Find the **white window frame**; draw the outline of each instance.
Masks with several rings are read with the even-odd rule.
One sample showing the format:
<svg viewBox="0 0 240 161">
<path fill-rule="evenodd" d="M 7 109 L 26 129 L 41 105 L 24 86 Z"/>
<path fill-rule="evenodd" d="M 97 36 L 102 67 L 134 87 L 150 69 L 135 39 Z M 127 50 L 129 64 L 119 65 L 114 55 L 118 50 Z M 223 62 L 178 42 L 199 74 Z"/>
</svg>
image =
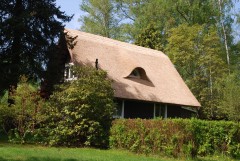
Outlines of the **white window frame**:
<svg viewBox="0 0 240 161">
<path fill-rule="evenodd" d="M 125 102 L 126 101 L 122 100 L 121 109 L 121 114 L 119 116 L 117 112 L 113 117 L 114 118 L 124 118 L 124 112 L 125 106 Z"/>
<path fill-rule="evenodd" d="M 157 110 L 155 109 L 158 107 L 158 108 L 163 108 L 163 106 L 157 106 L 157 105 L 159 103 L 154 103 L 154 107 L 153 118 L 156 118 L 156 115 L 162 115 L 159 113 L 160 114 L 156 114 Z M 164 107 L 164 112 L 163 119 L 166 119 L 167 117 L 167 104 L 165 104 Z M 160 110 L 161 109 L 159 109 L 159 110 Z"/>
<path fill-rule="evenodd" d="M 75 65 L 71 62 L 66 64 L 65 64 L 64 79 L 66 81 L 70 81 L 75 80 L 78 78 L 73 74 L 72 67 Z"/>
</svg>

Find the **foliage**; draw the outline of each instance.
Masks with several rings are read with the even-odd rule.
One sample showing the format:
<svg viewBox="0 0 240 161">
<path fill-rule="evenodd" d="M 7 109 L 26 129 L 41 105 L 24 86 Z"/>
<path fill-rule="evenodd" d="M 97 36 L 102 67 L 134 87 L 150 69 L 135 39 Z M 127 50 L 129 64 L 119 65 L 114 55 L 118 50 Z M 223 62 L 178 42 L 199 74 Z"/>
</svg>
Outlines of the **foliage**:
<svg viewBox="0 0 240 161">
<path fill-rule="evenodd" d="M 74 70 L 74 74 L 78 78 L 69 82 L 66 82 L 59 86 L 50 98 L 48 109 L 49 117 L 46 122 L 46 126 L 44 130 L 49 134 L 48 140 L 50 145 L 57 145 L 72 146 L 79 147 L 84 146 L 107 147 L 108 143 L 109 130 L 111 125 L 112 117 L 114 111 L 113 96 L 113 91 L 111 87 L 111 82 L 107 78 L 106 72 L 89 67 L 75 67 Z"/>
<path fill-rule="evenodd" d="M 120 20 L 116 15 L 116 8 L 114 5 L 114 1 L 112 0 L 83 0 L 80 6 L 82 11 L 83 11 L 88 14 L 87 15 L 81 16 L 79 20 L 84 24 L 81 26 L 81 30 L 92 33 L 100 35 L 111 38 L 119 39 L 120 34 L 119 25 Z"/>
<path fill-rule="evenodd" d="M 166 32 L 170 29 L 179 25 L 184 24 L 192 25 L 197 24 L 201 25 L 206 24 L 210 26 L 215 24 L 221 33 L 222 40 L 223 40 L 222 27 L 220 23 L 222 21 L 224 26 L 227 34 L 227 39 L 231 44 L 231 25 L 229 25 L 233 23 L 233 14 L 230 14 L 233 7 L 233 0 L 221 0 L 221 9 L 220 11 L 218 3 L 220 0 L 171 0 L 167 1 L 161 0 L 150 0 L 152 1 L 144 0 L 116 0 L 119 14 L 123 16 L 125 19 L 127 30 L 124 30 L 128 33 L 125 35 L 130 35 L 130 36 L 134 42 L 136 36 L 140 34 L 150 23 L 155 22 L 162 35 L 166 39 Z"/>
<path fill-rule="evenodd" d="M 231 75 L 226 76 L 224 80 L 221 81 L 218 85 L 218 89 L 221 94 L 219 102 L 219 107 L 221 112 L 230 120 L 237 121 L 239 122 L 240 120 L 240 101 L 239 103 L 240 97 L 240 87 L 239 74 L 238 76 L 236 72 Z"/>
<path fill-rule="evenodd" d="M 191 157 L 204 156 L 216 154 L 222 154 L 236 158 L 240 158 L 240 147 L 239 149 L 240 141 L 240 126 L 238 123 L 223 121 L 205 121 L 194 119 L 171 119 L 163 120 L 159 119 L 155 120 L 130 119 L 126 120 L 115 120 L 111 129 L 111 133 L 110 142 L 111 147 L 129 150 L 133 152 L 139 153 L 150 154 L 165 155 L 177 157 L 182 157 L 186 158 Z"/>
<path fill-rule="evenodd" d="M 161 51 L 163 51 L 163 45 L 162 45 L 163 43 L 161 39 L 161 35 L 162 36 L 160 32 L 156 26 L 156 25 L 152 23 L 148 25 L 146 29 L 144 29 L 142 33 L 140 33 L 136 39 L 135 44 L 140 46 L 149 48 Z"/>
<path fill-rule="evenodd" d="M 0 4 L 0 26 L 1 30 L 0 39 L 0 73 L 2 74 L 0 78 L 0 92 L 6 89 L 9 89 L 11 85 L 16 86 L 18 79 L 20 75 L 26 75 L 30 78 L 44 78 L 45 68 L 51 58 L 51 55 L 56 54 L 56 46 L 59 38 L 64 29 L 64 25 L 61 23 L 70 21 L 71 17 L 65 15 L 65 13 L 60 11 L 58 7 L 56 7 L 55 0 L 41 0 L 37 1 L 27 0 L 2 0 Z M 49 52 L 50 49 L 54 51 Z"/>
<path fill-rule="evenodd" d="M 124 35 L 128 41 L 134 42 L 136 37 L 140 34 L 143 29 L 149 24 L 150 17 L 143 19 L 145 20 L 138 18 L 147 14 L 147 12 L 143 12 L 147 9 L 144 7 L 147 1 L 148 0 L 116 0 L 117 12 L 118 10 L 119 15 L 121 15 L 125 21 L 120 27 L 121 27 L 124 32 Z M 151 12 L 154 12 L 154 8 L 152 8 Z"/>
<path fill-rule="evenodd" d="M 0 131 L 4 130 L 2 131 L 6 134 L 7 134 L 9 130 L 13 127 L 14 114 L 14 110 L 11 105 L 10 107 L 8 101 L 9 96 L 8 98 L 9 93 L 7 90 L 4 95 L 0 98 Z"/>
<path fill-rule="evenodd" d="M 27 78 L 25 76 L 21 76 L 18 84 L 16 88 L 17 89 L 13 88 L 9 94 L 9 98 L 5 97 L 5 101 L 0 107 L 1 107 L 0 111 L 2 120 L 2 127 L 6 130 L 4 131 L 9 133 L 10 141 L 25 143 L 26 141 L 30 141 L 29 139 L 33 137 L 36 133 L 36 129 L 39 128 L 40 124 L 44 119 L 44 102 L 42 98 L 40 96 L 38 89 L 32 85 L 27 82 Z M 9 100 L 11 100 L 11 104 L 8 103 Z"/>
<path fill-rule="evenodd" d="M 44 78 L 41 83 L 41 96 L 44 98 L 49 98 L 49 97 L 52 93 L 54 89 L 54 85 L 58 84 L 64 81 L 63 80 L 63 79 L 65 67 L 65 63 L 70 61 L 70 57 L 68 49 L 73 49 L 76 43 L 75 39 L 76 41 L 77 36 L 73 37 L 74 36 L 70 36 L 67 32 L 65 34 L 61 34 L 59 42 L 57 48 L 54 47 L 49 50 L 49 60 L 47 66 L 46 64 L 47 71 L 45 75 L 44 74 Z"/>
<path fill-rule="evenodd" d="M 206 29 L 206 26 L 195 25 L 191 26 L 185 25 L 181 25 L 176 28 L 171 29 L 169 33 L 168 43 L 166 51 L 170 58 L 180 74 L 183 78 L 194 94 L 198 99 L 203 107 L 201 112 L 201 117 L 204 118 L 214 119 L 217 117 L 217 113 L 216 109 L 218 105 L 219 94 L 216 88 L 216 85 L 218 81 L 224 78 L 224 75 L 227 71 L 227 67 L 226 63 L 222 60 L 222 49 L 220 39 L 216 32 L 214 27 L 210 27 L 209 29 Z"/>
</svg>

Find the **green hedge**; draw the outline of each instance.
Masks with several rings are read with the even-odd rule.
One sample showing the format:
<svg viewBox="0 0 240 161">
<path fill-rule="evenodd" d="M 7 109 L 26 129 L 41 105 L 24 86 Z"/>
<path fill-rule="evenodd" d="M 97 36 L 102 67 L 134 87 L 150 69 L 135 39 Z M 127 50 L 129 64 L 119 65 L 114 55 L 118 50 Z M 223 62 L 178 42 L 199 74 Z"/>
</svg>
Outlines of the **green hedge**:
<svg viewBox="0 0 240 161">
<path fill-rule="evenodd" d="M 110 144 L 111 148 L 117 148 L 126 149 L 138 153 L 150 154 L 165 155 L 176 157 L 191 157 L 204 156 L 216 154 L 221 154 L 229 156 L 236 158 L 240 158 L 240 124 L 232 122 L 226 121 L 206 121 L 194 119 L 168 119 L 164 120 L 160 119 L 151 120 L 133 119 L 120 119 L 114 121 L 111 129 Z"/>
</svg>

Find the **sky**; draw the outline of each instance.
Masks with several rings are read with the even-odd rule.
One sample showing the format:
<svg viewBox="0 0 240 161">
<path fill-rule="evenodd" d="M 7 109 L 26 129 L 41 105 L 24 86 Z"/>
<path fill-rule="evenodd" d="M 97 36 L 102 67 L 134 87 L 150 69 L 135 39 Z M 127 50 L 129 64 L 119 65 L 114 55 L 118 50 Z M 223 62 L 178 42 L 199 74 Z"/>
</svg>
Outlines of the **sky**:
<svg viewBox="0 0 240 161">
<path fill-rule="evenodd" d="M 68 24 L 67 22 L 65 28 L 75 29 L 79 29 L 81 24 L 78 20 L 83 13 L 80 9 L 81 0 L 56 0 L 57 7 L 58 6 L 60 6 L 60 10 L 65 12 L 68 15 L 73 15 L 74 13 L 74 16 L 70 22 Z"/>
</svg>

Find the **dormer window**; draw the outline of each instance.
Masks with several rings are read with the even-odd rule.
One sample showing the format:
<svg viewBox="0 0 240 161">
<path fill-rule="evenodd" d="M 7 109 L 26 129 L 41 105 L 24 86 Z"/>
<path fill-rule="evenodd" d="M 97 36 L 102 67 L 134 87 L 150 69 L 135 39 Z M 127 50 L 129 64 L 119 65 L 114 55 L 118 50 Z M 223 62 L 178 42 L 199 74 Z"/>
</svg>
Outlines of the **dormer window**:
<svg viewBox="0 0 240 161">
<path fill-rule="evenodd" d="M 136 68 L 132 70 L 132 71 L 128 77 L 129 78 L 135 78 L 145 80 L 150 81 L 146 74 L 146 73 L 144 69 L 140 67 L 136 67 Z"/>
<path fill-rule="evenodd" d="M 67 81 L 75 80 L 76 78 L 74 74 L 73 69 L 72 69 L 74 64 L 72 63 L 67 63 L 69 64 L 65 64 L 65 65 L 64 80 Z"/>
<path fill-rule="evenodd" d="M 140 72 L 138 68 L 135 68 L 130 74 L 129 76 L 132 77 L 139 78 L 140 80 L 141 77 Z"/>
</svg>

